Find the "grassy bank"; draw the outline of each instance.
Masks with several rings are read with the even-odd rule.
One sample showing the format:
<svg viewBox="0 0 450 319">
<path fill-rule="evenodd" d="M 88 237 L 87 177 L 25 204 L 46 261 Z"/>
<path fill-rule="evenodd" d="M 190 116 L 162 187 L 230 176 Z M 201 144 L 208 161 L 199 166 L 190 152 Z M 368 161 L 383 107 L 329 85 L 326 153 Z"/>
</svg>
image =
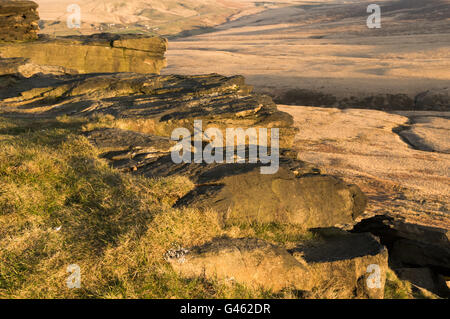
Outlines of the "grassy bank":
<svg viewBox="0 0 450 319">
<path fill-rule="evenodd" d="M 240 225 L 223 227 L 214 212 L 202 213 L 197 211 L 171 209 L 172 204 L 192 188 L 192 184 L 182 177 L 159 179 L 136 177 L 113 170 L 106 161 L 100 159 L 97 150 L 79 133 L 88 128 L 111 124 L 103 119 L 89 120 L 70 120 L 64 118 L 50 121 L 23 121 L 0 119 L 0 298 L 222 298 L 271 297 L 269 292 L 251 290 L 238 285 L 231 286 L 199 279 L 191 280 L 180 278 L 164 260 L 164 254 L 170 249 L 205 243 L 217 236 L 227 235 L 232 237 L 255 236 L 277 242 L 296 241 L 302 236 L 294 226 L 269 225 L 247 226 Z M 68 277 L 67 266 L 77 264 L 81 267 L 82 289 L 67 289 L 66 282 Z"/>
</svg>

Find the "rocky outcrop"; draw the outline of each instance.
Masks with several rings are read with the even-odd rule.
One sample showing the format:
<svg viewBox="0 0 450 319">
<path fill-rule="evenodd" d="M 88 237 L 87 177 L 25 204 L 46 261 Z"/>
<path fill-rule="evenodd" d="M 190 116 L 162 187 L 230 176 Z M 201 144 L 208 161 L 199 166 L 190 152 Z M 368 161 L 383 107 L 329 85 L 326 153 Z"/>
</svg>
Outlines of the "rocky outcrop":
<svg viewBox="0 0 450 319">
<path fill-rule="evenodd" d="M 311 165 L 297 160 L 297 153 L 286 150 L 292 143 L 296 130 L 292 128 L 292 119 L 290 115 L 279 111 L 270 98 L 251 93 L 251 89 L 240 76 L 228 77 L 217 75 L 191 76 L 157 76 L 129 74 L 109 75 L 78 75 L 55 78 L 51 86 L 34 87 L 34 78 L 24 79 L 24 88 L 16 96 L 5 100 L 2 112 L 11 116 L 26 115 L 50 117 L 63 115 L 78 116 L 111 115 L 125 130 L 105 130 L 92 132 L 87 135 L 113 163 L 116 168 L 134 172 L 148 177 L 187 176 L 198 186 L 178 202 L 177 205 L 217 210 L 225 222 L 241 221 L 256 222 L 286 222 L 300 224 L 307 228 L 334 226 L 338 224 L 351 224 L 366 208 L 366 198 L 357 186 L 347 184 L 337 178 L 320 174 L 319 170 Z M 281 153 L 279 163 L 265 164 L 258 157 L 255 163 L 235 164 L 225 162 L 226 149 L 216 148 L 216 152 L 223 151 L 222 163 L 188 163 L 174 164 L 169 148 L 173 146 L 168 140 L 175 128 L 187 128 L 193 133 L 193 120 L 203 120 L 204 128 L 217 127 L 226 135 L 226 128 L 279 128 Z M 274 171 L 266 176 L 260 172 L 268 166 L 274 167 Z"/>
<path fill-rule="evenodd" d="M 29 59 L 31 63 L 43 66 L 61 67 L 81 73 L 105 73 L 124 72 L 147 73 L 159 74 L 161 69 L 166 66 L 165 52 L 167 48 L 167 40 L 159 37 L 149 37 L 137 35 L 96 34 L 89 36 L 76 36 L 56 38 L 48 38 L 42 37 L 37 41 L 26 43 L 12 43 L 0 44 L 0 56 L 4 58 L 15 58 L 20 57 Z"/>
<path fill-rule="evenodd" d="M 2 112 L 21 113 L 31 113 L 35 116 L 56 116 L 60 115 L 87 116 L 98 114 L 110 114 L 126 123 L 131 130 L 162 136 L 170 137 L 174 129 L 182 127 L 193 131 L 194 120 L 202 120 L 205 128 L 213 126 L 220 129 L 233 128 L 280 128 L 280 147 L 291 147 L 296 131 L 292 126 L 293 122 L 291 115 L 278 111 L 277 107 L 269 97 L 251 93 L 253 88 L 245 84 L 244 78 L 240 76 L 226 77 L 218 75 L 185 76 L 171 75 L 164 76 L 129 74 L 120 73 L 107 75 L 81 75 L 47 79 L 45 82 L 39 79 L 30 79 L 22 82 L 21 86 L 16 85 L 8 91 L 9 97 L 15 90 L 17 96 L 4 100 Z"/>
<path fill-rule="evenodd" d="M 227 238 L 218 238 L 200 247 L 193 247 L 176 251 L 170 251 L 166 254 L 166 258 L 177 272 L 187 277 L 203 277 L 240 283 L 255 288 L 262 288 L 276 292 L 288 289 L 300 291 L 304 297 L 314 297 L 319 295 L 323 298 L 367 298 L 380 299 L 384 298 L 384 286 L 386 278 L 387 262 L 387 251 L 374 237 L 368 234 L 353 235 L 335 230 L 317 230 L 319 238 L 312 242 L 288 251 L 283 248 L 258 239 L 248 238 L 235 239 Z"/>
<path fill-rule="evenodd" d="M 352 224 L 365 210 L 367 199 L 357 186 L 347 184 L 337 178 L 321 174 L 320 170 L 309 164 L 296 159 L 297 153 L 282 149 L 279 164 L 279 170 L 273 174 L 261 174 L 261 168 L 268 165 L 260 162 L 240 164 L 226 163 L 223 156 L 223 163 L 185 163 L 175 164 L 169 151 L 172 146 L 167 139 L 146 145 L 140 142 L 141 135 L 121 130 L 110 129 L 90 132 L 86 134 L 95 146 L 100 147 L 104 157 L 110 160 L 115 168 L 152 178 L 180 175 L 188 177 L 197 187 L 176 203 L 176 207 L 193 207 L 201 209 L 212 209 L 219 213 L 224 223 L 244 222 L 275 223 L 273 222 L 299 224 L 306 228 L 329 227 L 341 224 Z M 104 144 L 105 139 L 114 143 L 114 149 L 108 144 Z M 152 141 L 157 137 L 147 136 L 145 140 Z M 215 150 L 226 154 L 226 150 Z M 248 157 L 248 148 L 245 153 Z"/>
<path fill-rule="evenodd" d="M 420 94 L 416 97 L 416 101 L 417 109 L 432 110 L 437 110 L 448 111 L 450 108 L 450 88 L 447 87 L 439 90 L 431 90 L 424 92 Z"/>
<path fill-rule="evenodd" d="M 3 77 L 14 80 L 13 84 L 0 90 L 0 115 L 6 117 L 54 118 L 58 116 L 104 118 L 108 127 L 89 130 L 83 133 L 100 152 L 116 169 L 153 178 L 176 176 L 185 176 L 195 184 L 192 191 L 178 200 L 174 207 L 193 207 L 201 211 L 212 209 L 221 217 L 224 225 L 235 223 L 289 223 L 301 225 L 300 229 L 320 228 L 353 223 L 365 210 L 367 199 L 357 186 L 347 184 L 339 178 L 323 174 L 314 166 L 297 159 L 298 154 L 289 149 L 296 133 L 291 116 L 279 110 L 269 97 L 255 94 L 241 76 L 226 77 L 215 74 L 195 76 L 168 75 L 164 76 L 129 73 L 101 74 L 42 74 L 26 77 L 19 70 L 30 61 L 16 58 L 15 66 L 3 67 Z M 291 250 L 254 238 L 219 238 L 204 246 L 168 252 L 166 258 L 176 270 L 185 276 L 215 278 L 279 292 L 286 288 L 302 292 L 306 298 L 322 295 L 332 298 L 382 298 L 387 257 L 384 249 L 373 236 L 342 233 L 319 233 L 312 243 L 303 243 Z M 254 146 L 261 152 L 261 145 L 248 145 L 247 139 L 240 145 L 245 150 L 244 163 L 227 163 L 224 157 L 229 149 L 229 144 L 214 149 L 214 156 L 223 151 L 222 161 L 216 156 L 216 162 L 174 163 L 171 152 L 178 149 L 170 138 L 174 129 L 185 128 L 193 134 L 195 120 L 202 120 L 204 130 L 214 127 L 224 132 L 230 128 L 280 128 L 280 146 L 270 144 L 266 155 L 260 153 L 250 162 L 249 149 Z M 196 142 L 189 145 L 187 154 L 194 158 L 212 139 L 204 134 L 199 146 Z M 377 288 L 369 288 L 370 265 L 378 265 L 380 273 Z M 277 168 L 270 174 L 261 174 L 269 165 Z M 133 46 L 132 42 L 120 42 L 120 46 Z M 263 160 L 273 155 L 274 162 L 268 163 Z"/>
<path fill-rule="evenodd" d="M 381 94 L 377 93 L 346 97 L 340 97 L 332 94 L 319 91 L 298 88 L 285 91 L 275 92 L 266 92 L 271 95 L 276 103 L 280 104 L 340 108 L 345 109 L 350 108 L 383 110 L 390 111 L 415 110 L 448 111 L 450 107 L 449 88 L 431 90 L 414 95 L 410 95 L 401 93 L 395 94 Z"/>
<path fill-rule="evenodd" d="M 0 3 L 0 27 L 1 31 L 0 36 L 0 42 L 8 42 L 25 41 L 36 40 L 38 37 L 39 25 L 38 27 L 39 16 L 37 12 L 38 4 L 32 1 L 16 1 L 2 0 Z"/>
</svg>

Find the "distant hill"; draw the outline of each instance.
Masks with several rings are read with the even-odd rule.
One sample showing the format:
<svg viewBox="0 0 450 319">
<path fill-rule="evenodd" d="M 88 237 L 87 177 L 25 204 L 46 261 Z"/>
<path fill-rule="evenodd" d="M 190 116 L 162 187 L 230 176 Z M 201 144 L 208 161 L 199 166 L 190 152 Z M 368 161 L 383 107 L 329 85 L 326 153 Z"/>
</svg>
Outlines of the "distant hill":
<svg viewBox="0 0 450 319">
<path fill-rule="evenodd" d="M 83 33 L 93 33 L 101 31 L 131 33 L 135 32 L 154 33 L 165 35 L 174 35 L 187 30 L 200 29 L 215 26 L 228 21 L 230 17 L 249 9 L 251 14 L 255 9 L 260 11 L 263 7 L 253 1 L 225 0 L 109 0 L 82 0 L 75 2 L 81 7 L 82 29 L 72 30 L 68 28 L 66 23 L 68 15 L 67 8 L 70 4 L 76 3 L 72 0 L 35 0 L 39 5 L 39 11 L 41 19 L 41 32 L 56 35 Z"/>
</svg>

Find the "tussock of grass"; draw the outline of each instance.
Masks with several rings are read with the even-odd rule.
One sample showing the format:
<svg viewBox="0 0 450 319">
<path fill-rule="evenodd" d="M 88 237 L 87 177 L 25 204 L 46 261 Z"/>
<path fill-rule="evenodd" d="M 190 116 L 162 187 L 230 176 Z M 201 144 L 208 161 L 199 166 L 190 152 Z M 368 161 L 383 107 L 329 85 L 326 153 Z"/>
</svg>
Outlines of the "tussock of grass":
<svg viewBox="0 0 450 319">
<path fill-rule="evenodd" d="M 166 251 L 173 248 L 200 245 L 218 236 L 226 235 L 233 237 L 255 236 L 275 242 L 286 243 L 300 239 L 297 229 L 293 226 L 269 225 L 265 226 L 251 225 L 222 226 L 215 212 L 201 212 L 189 209 L 181 210 L 170 208 L 178 199 L 192 189 L 193 185 L 185 178 L 148 179 L 121 173 L 111 168 L 106 161 L 99 159 L 98 152 L 79 132 L 95 128 L 114 125 L 113 118 L 105 117 L 91 120 L 83 119 L 60 118 L 56 120 L 26 121 L 0 119 L 0 298 L 260 298 L 273 297 L 269 292 L 252 290 L 239 285 L 228 285 L 202 279 L 186 279 L 179 277 L 163 259 Z M 67 289 L 66 282 L 68 277 L 67 266 L 77 264 L 81 269 L 81 289 Z"/>
<path fill-rule="evenodd" d="M 387 274 L 385 292 L 385 298 L 388 299 L 435 299 L 439 297 L 432 293 L 420 288 L 413 286 L 410 282 L 399 279 L 393 270 L 388 270 Z"/>
</svg>

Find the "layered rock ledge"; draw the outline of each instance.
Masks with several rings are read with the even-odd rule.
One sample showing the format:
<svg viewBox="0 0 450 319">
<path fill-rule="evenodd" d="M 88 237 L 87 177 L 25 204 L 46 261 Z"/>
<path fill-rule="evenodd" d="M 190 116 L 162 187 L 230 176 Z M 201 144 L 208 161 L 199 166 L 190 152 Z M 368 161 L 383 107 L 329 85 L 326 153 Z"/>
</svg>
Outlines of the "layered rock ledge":
<svg viewBox="0 0 450 319">
<path fill-rule="evenodd" d="M 4 58 L 15 58 L 20 57 L 29 59 L 31 63 L 43 66 L 63 67 L 75 73 L 104 73 L 127 72 L 150 74 L 159 74 L 162 68 L 166 67 L 166 60 L 164 56 L 167 49 L 167 40 L 159 37 L 149 37 L 138 35 L 127 35 L 97 34 L 89 36 L 75 36 L 55 38 L 42 37 L 36 41 L 25 43 L 8 43 L 0 44 L 0 56 Z"/>
<path fill-rule="evenodd" d="M 65 115 L 78 116 L 111 115 L 125 123 L 131 130 L 163 136 L 171 136 L 174 129 L 182 127 L 193 131 L 194 120 L 202 120 L 205 128 L 213 126 L 220 129 L 233 128 L 280 128 L 280 147 L 291 147 L 296 131 L 292 126 L 293 122 L 292 117 L 286 113 L 280 111 L 269 97 L 252 93 L 252 87 L 247 85 L 241 76 L 226 77 L 215 74 L 195 76 L 185 76 L 171 75 L 163 76 L 120 73 L 116 74 L 97 74 L 25 79 L 5 89 L 1 113 L 19 116 L 28 116 L 51 117 Z"/>
<path fill-rule="evenodd" d="M 2 0 L 0 3 L 0 29 L 2 30 L 0 34 L 0 42 L 8 42 L 25 41 L 36 40 L 38 37 L 39 25 L 38 27 L 39 16 L 37 12 L 38 5 L 32 1 L 16 1 Z"/>
</svg>

